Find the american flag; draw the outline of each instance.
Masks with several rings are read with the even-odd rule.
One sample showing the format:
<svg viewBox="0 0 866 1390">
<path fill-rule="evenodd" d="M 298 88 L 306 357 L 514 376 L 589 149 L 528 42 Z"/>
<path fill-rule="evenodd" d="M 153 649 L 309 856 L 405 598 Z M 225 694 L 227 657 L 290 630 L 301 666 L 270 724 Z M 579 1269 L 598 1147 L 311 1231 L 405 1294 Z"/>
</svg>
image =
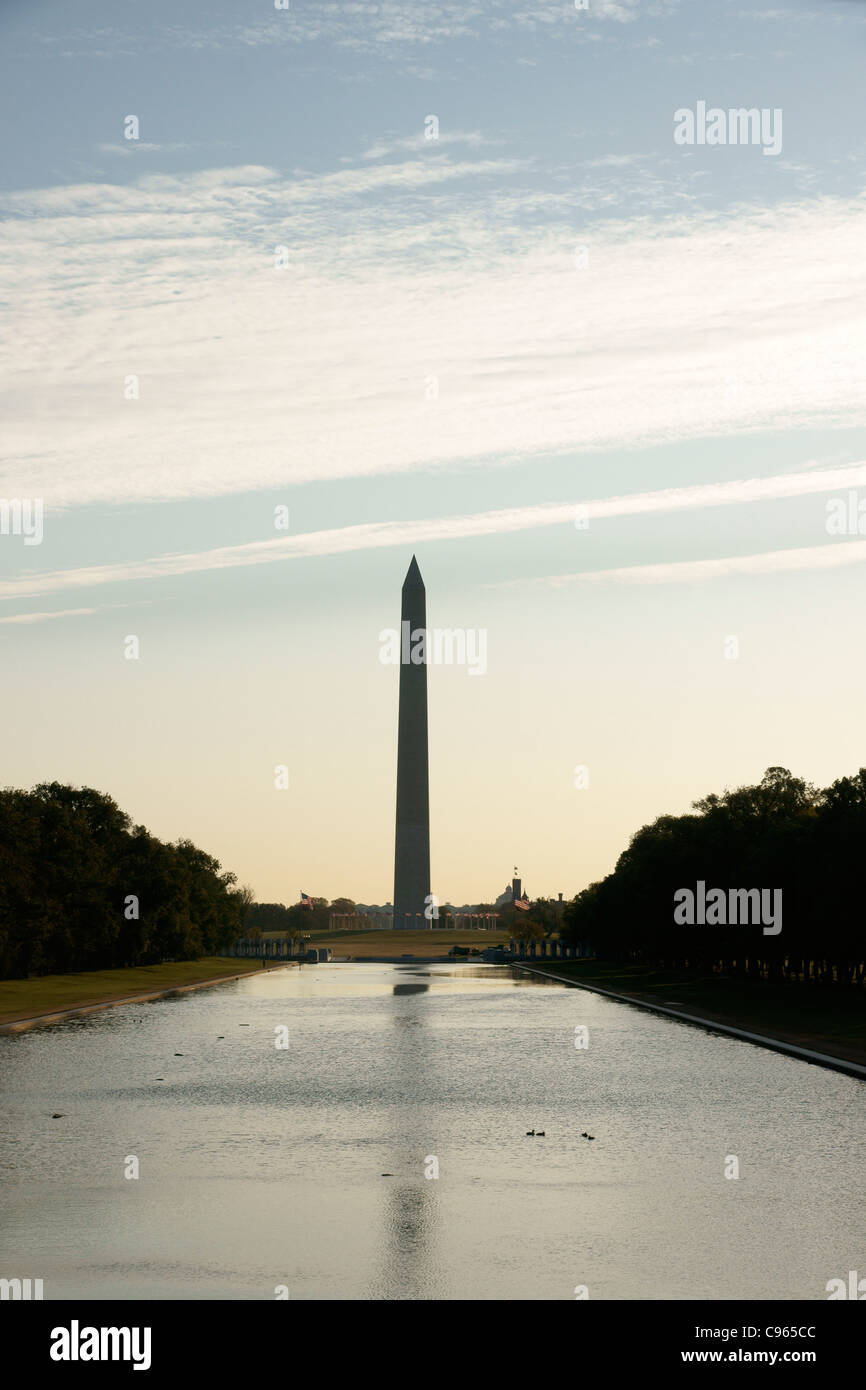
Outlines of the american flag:
<svg viewBox="0 0 866 1390">
<path fill-rule="evenodd" d="M 514 900 L 514 907 L 520 910 L 525 911 L 529 909 L 530 903 L 525 892 L 522 897 Z"/>
<path fill-rule="evenodd" d="M 314 902 L 313 899 L 302 891 L 301 894 L 301 905 L 307 907 L 312 910 L 314 906 Z"/>
</svg>

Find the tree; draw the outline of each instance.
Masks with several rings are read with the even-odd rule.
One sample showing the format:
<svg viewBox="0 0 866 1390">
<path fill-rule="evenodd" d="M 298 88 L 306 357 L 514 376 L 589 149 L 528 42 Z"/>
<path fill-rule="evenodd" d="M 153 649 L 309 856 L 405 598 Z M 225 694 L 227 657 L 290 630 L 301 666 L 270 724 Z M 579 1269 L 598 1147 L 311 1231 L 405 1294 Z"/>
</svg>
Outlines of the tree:
<svg viewBox="0 0 866 1390">
<path fill-rule="evenodd" d="M 783 979 L 859 985 L 866 983 L 866 950 L 863 938 L 860 869 L 866 844 L 866 768 L 820 791 L 781 766 L 769 767 L 758 784 L 710 794 L 693 804 L 692 814 L 662 817 L 637 831 L 609 876 L 584 890 L 563 912 L 563 933 L 568 941 L 586 940 L 609 959 L 749 976 L 760 980 Z M 698 880 L 729 895 L 731 889 L 781 891 L 784 931 L 767 934 L 759 923 L 688 926 L 673 920 L 673 895 L 682 888 L 695 889 Z"/>
<path fill-rule="evenodd" d="M 243 890 L 237 890 L 235 874 L 223 872 L 218 862 L 187 840 L 168 846 L 131 821 L 109 796 L 89 788 L 55 783 L 42 783 L 29 792 L 8 788 L 0 792 L 0 972 L 5 977 L 153 963 L 227 949 L 240 933 Z"/>
<path fill-rule="evenodd" d="M 518 939 L 530 941 L 540 941 L 546 936 L 543 924 L 527 912 L 521 915 L 521 919 L 515 928 Z"/>
<path fill-rule="evenodd" d="M 238 904 L 239 919 L 242 931 L 245 927 L 248 919 L 250 910 L 253 905 L 255 900 L 255 896 L 253 888 L 248 884 L 244 884 L 233 891 Z"/>
</svg>

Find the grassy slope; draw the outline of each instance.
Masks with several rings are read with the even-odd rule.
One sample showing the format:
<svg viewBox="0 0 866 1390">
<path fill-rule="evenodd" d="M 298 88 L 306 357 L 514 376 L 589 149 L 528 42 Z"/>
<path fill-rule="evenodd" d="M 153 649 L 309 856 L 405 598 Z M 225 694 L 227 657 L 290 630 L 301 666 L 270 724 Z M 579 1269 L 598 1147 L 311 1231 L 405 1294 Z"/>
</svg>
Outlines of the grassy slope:
<svg viewBox="0 0 866 1390">
<path fill-rule="evenodd" d="M 77 1008 L 111 999 L 133 996 L 261 969 L 261 960 L 214 957 L 194 961 L 112 970 L 52 975 L 25 980 L 0 981 L 0 1024 L 51 1012 Z"/>
<path fill-rule="evenodd" d="M 593 960 L 568 962 L 536 961 L 538 967 L 559 975 L 653 1003 L 675 1005 L 690 1013 L 866 1064 L 866 994 L 807 986 L 764 983 L 716 976 L 692 977 L 674 970 L 652 970 Z"/>
<path fill-rule="evenodd" d="M 501 931 L 443 930 L 397 931 L 385 929 L 359 932 L 331 932 L 311 933 L 310 945 L 329 946 L 336 956 L 348 956 L 358 960 L 387 956 L 397 958 L 404 953 L 428 957 L 439 956 L 446 957 L 453 946 L 473 946 L 482 949 L 499 944 L 508 939 L 507 934 Z"/>
</svg>

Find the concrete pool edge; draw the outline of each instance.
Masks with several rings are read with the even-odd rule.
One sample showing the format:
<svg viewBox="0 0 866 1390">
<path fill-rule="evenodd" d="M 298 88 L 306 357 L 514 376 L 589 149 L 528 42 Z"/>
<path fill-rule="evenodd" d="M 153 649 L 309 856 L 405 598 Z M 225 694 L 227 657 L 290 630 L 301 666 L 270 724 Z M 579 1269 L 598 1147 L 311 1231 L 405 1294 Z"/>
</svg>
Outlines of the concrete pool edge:
<svg viewBox="0 0 866 1390">
<path fill-rule="evenodd" d="M 743 1041 L 788 1055 L 796 1059 L 840 1071 L 857 1079 L 866 1080 L 866 1066 L 830 1054 L 822 1053 L 761 1034 L 757 1034 L 704 1016 L 688 1014 L 677 1010 L 562 976 L 536 967 L 513 963 L 512 968 L 554 980 L 568 987 L 581 989 L 709 1030 L 722 1033 Z"/>
</svg>

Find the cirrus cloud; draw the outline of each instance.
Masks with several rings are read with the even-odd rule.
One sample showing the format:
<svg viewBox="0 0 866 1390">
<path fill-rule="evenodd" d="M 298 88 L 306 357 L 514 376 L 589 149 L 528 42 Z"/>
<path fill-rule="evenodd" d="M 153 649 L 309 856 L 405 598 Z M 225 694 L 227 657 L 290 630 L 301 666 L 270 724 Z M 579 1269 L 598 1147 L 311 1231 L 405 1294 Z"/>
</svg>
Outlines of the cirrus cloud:
<svg viewBox="0 0 866 1390">
<path fill-rule="evenodd" d="M 866 418 L 860 383 L 866 376 L 866 200 L 823 198 L 771 209 L 599 220 L 597 185 L 555 193 L 534 187 L 530 165 L 510 159 L 451 160 L 435 155 L 314 175 L 250 167 L 183 176 L 151 175 L 129 185 L 83 185 L 6 195 L 0 250 L 0 291 L 10 306 L 0 341 L 1 403 L 7 423 L 0 458 L 0 495 L 38 495 L 54 507 L 212 496 L 324 480 L 521 460 L 784 428 L 860 425 Z"/>
</svg>

